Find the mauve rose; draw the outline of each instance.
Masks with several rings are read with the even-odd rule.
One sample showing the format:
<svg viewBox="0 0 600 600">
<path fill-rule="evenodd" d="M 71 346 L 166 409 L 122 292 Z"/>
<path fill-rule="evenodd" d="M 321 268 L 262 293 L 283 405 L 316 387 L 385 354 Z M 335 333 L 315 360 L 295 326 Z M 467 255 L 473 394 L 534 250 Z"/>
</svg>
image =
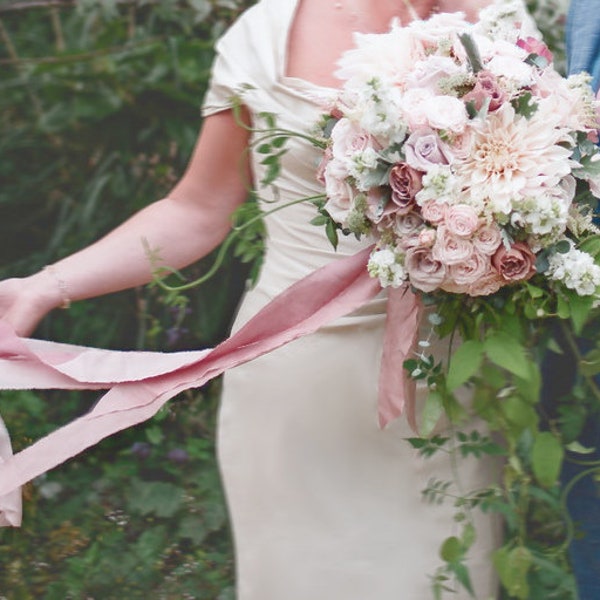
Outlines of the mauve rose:
<svg viewBox="0 0 600 600">
<path fill-rule="evenodd" d="M 479 225 L 479 219 L 477 213 L 471 206 L 462 204 L 450 206 L 445 216 L 444 222 L 450 234 L 460 237 L 469 238 L 477 229 Z"/>
<path fill-rule="evenodd" d="M 500 89 L 496 76 L 486 70 L 482 70 L 477 75 L 475 86 L 471 91 L 464 95 L 462 99 L 465 103 L 472 102 L 478 112 L 489 98 L 488 110 L 492 112 L 498 109 L 506 101 L 506 95 L 504 91 Z"/>
<path fill-rule="evenodd" d="M 444 220 L 448 209 L 448 204 L 434 200 L 430 200 L 423 203 L 421 207 L 421 214 L 425 220 L 432 224 L 439 224 Z"/>
<path fill-rule="evenodd" d="M 440 225 L 437 229 L 437 234 L 436 241 L 432 249 L 433 257 L 438 260 L 447 265 L 457 264 L 467 260 L 474 250 L 472 243 L 468 240 L 451 234 L 445 225 Z"/>
<path fill-rule="evenodd" d="M 524 39 L 520 38 L 517 42 L 517 46 L 524 49 L 531 54 L 535 54 L 544 58 L 549 62 L 547 63 L 552 63 L 553 59 L 553 55 L 552 53 L 543 41 L 530 36 Z"/>
<path fill-rule="evenodd" d="M 492 294 L 496 292 L 506 283 L 500 276 L 494 268 L 490 267 L 488 271 L 481 277 L 468 287 L 467 292 L 470 296 L 484 296 Z"/>
<path fill-rule="evenodd" d="M 407 236 L 418 232 L 423 225 L 423 220 L 420 214 L 414 210 L 408 213 L 401 215 L 396 215 L 394 226 L 394 232 L 400 237 Z"/>
<path fill-rule="evenodd" d="M 405 163 L 398 163 L 392 167 L 389 177 L 389 184 L 392 191 L 391 196 L 392 201 L 397 207 L 397 212 L 404 214 L 411 211 L 415 203 L 415 194 L 422 188 L 421 179 L 421 174 L 417 171 L 409 166 Z"/>
<path fill-rule="evenodd" d="M 492 257 L 492 264 L 501 277 L 506 281 L 520 281 L 527 280 L 535 274 L 535 256 L 526 243 L 516 242 L 508 249 L 502 244 Z"/>
<path fill-rule="evenodd" d="M 495 224 L 483 224 L 476 232 L 472 240 L 475 248 L 480 252 L 487 255 L 490 255 L 494 254 L 502 242 L 502 238 L 500 230 Z"/>
<path fill-rule="evenodd" d="M 452 155 L 449 149 L 435 132 L 428 128 L 422 128 L 412 133 L 406 141 L 404 146 L 406 158 L 406 162 L 410 166 L 420 171 L 426 171 L 433 165 L 442 164 L 446 165 L 451 163 Z"/>
<path fill-rule="evenodd" d="M 431 248 L 415 246 L 408 249 L 405 256 L 405 268 L 408 273 L 410 282 L 413 286 L 425 292 L 432 292 L 441 286 L 446 276 L 446 266 L 432 256 Z"/>
</svg>

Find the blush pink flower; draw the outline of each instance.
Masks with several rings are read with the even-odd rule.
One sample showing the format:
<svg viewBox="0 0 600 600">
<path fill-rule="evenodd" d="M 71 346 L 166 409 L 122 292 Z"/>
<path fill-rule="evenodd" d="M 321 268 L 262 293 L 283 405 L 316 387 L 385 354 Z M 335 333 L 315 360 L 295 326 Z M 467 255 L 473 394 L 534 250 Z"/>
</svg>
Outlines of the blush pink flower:
<svg viewBox="0 0 600 600">
<path fill-rule="evenodd" d="M 443 202 L 439 202 L 435 200 L 427 200 L 421 207 L 421 214 L 425 220 L 434 225 L 443 222 L 446 216 L 448 209 L 448 205 Z"/>
<path fill-rule="evenodd" d="M 408 249 L 405 256 L 405 268 L 408 273 L 411 284 L 416 288 L 425 292 L 431 292 L 439 288 L 445 279 L 446 275 L 446 268 L 444 264 L 433 257 L 431 248 L 415 246 Z"/>
<path fill-rule="evenodd" d="M 420 246 L 427 247 L 432 247 L 435 241 L 436 237 L 436 231 L 433 229 L 426 228 L 428 229 L 423 229 L 419 232 L 418 237 L 418 241 Z"/>
<path fill-rule="evenodd" d="M 532 277 L 536 273 L 535 264 L 535 256 L 527 244 L 520 242 L 516 242 L 508 249 L 502 244 L 492 257 L 492 263 L 497 272 L 505 281 L 510 282 L 523 281 Z"/>
<path fill-rule="evenodd" d="M 479 226 L 479 218 L 477 213 L 473 207 L 463 204 L 458 204 L 450 207 L 446 213 L 444 221 L 448 231 L 452 235 L 464 238 L 470 238 Z"/>
<path fill-rule="evenodd" d="M 467 259 L 457 264 L 449 266 L 448 278 L 457 285 L 467 287 L 473 285 L 490 270 L 490 258 L 474 250 Z"/>
<path fill-rule="evenodd" d="M 397 163 L 391 170 L 389 177 L 389 184 L 392 192 L 391 197 L 392 202 L 397 206 L 397 210 L 401 215 L 411 211 L 414 206 L 416 193 L 422 188 L 421 179 L 421 174 L 417 171 L 409 166 L 405 163 Z"/>
<path fill-rule="evenodd" d="M 553 54 L 549 49 L 544 42 L 536 38 L 530 36 L 524 39 L 522 38 L 517 41 L 517 46 L 525 50 L 530 54 L 535 54 L 544 58 L 549 62 L 547 63 L 552 63 L 553 59 Z"/>
<path fill-rule="evenodd" d="M 477 75 L 475 86 L 471 91 L 464 95 L 462 99 L 464 103 L 472 102 L 477 111 L 481 110 L 485 103 L 489 101 L 488 110 L 493 112 L 499 108 L 506 100 L 506 94 L 499 86 L 497 77 L 488 71 L 482 70 Z"/>
<path fill-rule="evenodd" d="M 502 242 L 502 237 L 501 232 L 498 226 L 492 223 L 493 224 L 483 224 L 476 232 L 472 239 L 475 249 L 485 255 L 493 255 L 496 251 Z"/>
<path fill-rule="evenodd" d="M 471 285 L 468 287 L 467 292 L 469 296 L 485 296 L 490 295 L 498 291 L 506 282 L 498 273 L 494 268 L 490 267 L 488 271 Z"/>
<path fill-rule="evenodd" d="M 437 230 L 437 235 L 435 243 L 432 249 L 433 258 L 447 265 L 458 264 L 468 259 L 474 250 L 473 245 L 470 240 L 453 235 L 449 231 L 445 225 L 440 225 Z"/>
<path fill-rule="evenodd" d="M 459 99 L 452 96 L 444 95 L 435 95 L 425 100 L 423 108 L 428 116 L 427 121 L 430 127 L 437 130 L 446 130 L 455 133 L 460 133 L 464 131 L 469 119 L 465 104 Z"/>
</svg>

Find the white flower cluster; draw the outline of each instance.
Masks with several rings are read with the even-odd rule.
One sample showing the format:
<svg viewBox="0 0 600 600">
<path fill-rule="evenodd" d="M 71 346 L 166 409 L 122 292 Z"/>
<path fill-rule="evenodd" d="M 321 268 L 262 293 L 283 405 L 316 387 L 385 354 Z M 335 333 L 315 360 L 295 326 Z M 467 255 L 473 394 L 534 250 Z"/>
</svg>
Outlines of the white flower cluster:
<svg viewBox="0 0 600 600">
<path fill-rule="evenodd" d="M 568 288 L 574 290 L 581 296 L 588 296 L 596 294 L 600 285 L 600 266 L 596 265 L 590 255 L 575 248 L 571 247 L 569 251 L 565 253 L 556 253 L 551 256 L 549 260 L 549 267 L 547 273 L 548 277 L 556 281 L 560 281 Z"/>
<path fill-rule="evenodd" d="M 407 277 L 407 273 L 398 259 L 397 255 L 392 250 L 386 249 L 377 250 L 372 253 L 369 259 L 367 268 L 371 277 L 378 278 L 383 287 L 398 287 L 404 283 Z"/>
</svg>

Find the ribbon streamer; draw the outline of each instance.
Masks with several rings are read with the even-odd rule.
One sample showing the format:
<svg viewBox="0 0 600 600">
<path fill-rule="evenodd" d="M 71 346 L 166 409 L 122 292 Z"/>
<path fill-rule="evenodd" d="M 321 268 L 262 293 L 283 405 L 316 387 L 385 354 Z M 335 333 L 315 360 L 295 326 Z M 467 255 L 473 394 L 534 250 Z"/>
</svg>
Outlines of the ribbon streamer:
<svg viewBox="0 0 600 600">
<path fill-rule="evenodd" d="M 21 519 L 19 487 L 113 434 L 151 418 L 168 400 L 184 390 L 201 386 L 226 370 L 265 354 L 357 309 L 382 291 L 379 283 L 368 275 L 366 265 L 371 247 L 355 255 L 338 260 L 320 269 L 291 286 L 262 309 L 236 333 L 215 348 L 201 351 L 171 353 L 112 351 L 17 337 L 7 324 L 0 322 L 0 389 L 110 389 L 89 412 L 46 436 L 13 456 L 5 429 L 0 426 L 0 525 L 19 526 Z M 393 290 L 390 295 L 382 371 L 379 422 L 382 427 L 401 413 L 409 401 L 405 395 L 409 390 L 402 364 L 412 345 L 418 317 L 415 297 L 408 291 Z"/>
</svg>

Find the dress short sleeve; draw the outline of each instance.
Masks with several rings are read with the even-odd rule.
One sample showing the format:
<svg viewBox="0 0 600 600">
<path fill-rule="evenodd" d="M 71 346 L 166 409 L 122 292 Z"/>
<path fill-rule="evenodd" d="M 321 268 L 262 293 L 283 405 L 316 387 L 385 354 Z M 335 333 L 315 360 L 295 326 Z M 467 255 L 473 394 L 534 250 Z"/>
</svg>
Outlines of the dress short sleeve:
<svg viewBox="0 0 600 600">
<path fill-rule="evenodd" d="M 281 58 L 281 31 L 277 25 L 281 25 L 281 7 L 276 9 L 279 19 L 274 19 L 273 6 L 269 6 L 270 0 L 262 0 L 242 14 L 238 19 L 216 43 L 216 55 L 213 63 L 210 82 L 202 107 L 202 116 L 207 116 L 231 108 L 231 98 L 244 90 L 244 104 L 252 103 L 252 96 L 260 91 L 267 92 L 271 89 L 278 76 L 278 64 Z"/>
</svg>

